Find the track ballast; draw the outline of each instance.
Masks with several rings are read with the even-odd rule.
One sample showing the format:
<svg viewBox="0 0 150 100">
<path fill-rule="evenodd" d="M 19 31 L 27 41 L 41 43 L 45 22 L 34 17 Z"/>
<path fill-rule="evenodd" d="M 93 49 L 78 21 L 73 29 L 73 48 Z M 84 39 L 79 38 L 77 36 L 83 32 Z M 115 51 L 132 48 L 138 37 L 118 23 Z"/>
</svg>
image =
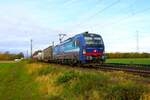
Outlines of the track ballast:
<svg viewBox="0 0 150 100">
<path fill-rule="evenodd" d="M 91 66 L 92 65 L 88 66 L 80 66 L 83 67 L 90 68 L 99 70 L 110 71 L 122 71 L 127 72 L 138 75 L 145 77 L 150 77 L 150 65 L 136 64 L 131 64 L 133 65 L 129 64 L 123 64 L 109 63 L 110 64 L 106 63 L 105 64 L 99 65 L 99 64 Z"/>
</svg>

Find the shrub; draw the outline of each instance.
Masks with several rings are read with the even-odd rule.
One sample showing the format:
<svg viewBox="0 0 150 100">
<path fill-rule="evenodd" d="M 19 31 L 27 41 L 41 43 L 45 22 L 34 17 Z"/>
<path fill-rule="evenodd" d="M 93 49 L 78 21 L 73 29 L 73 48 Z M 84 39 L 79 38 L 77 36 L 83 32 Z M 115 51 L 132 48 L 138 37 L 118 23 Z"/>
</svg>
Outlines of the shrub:
<svg viewBox="0 0 150 100">
<path fill-rule="evenodd" d="M 101 74 L 100 75 L 92 74 L 84 74 L 81 76 L 80 77 L 79 81 L 75 84 L 74 85 L 73 87 L 72 85 L 72 90 L 74 93 L 74 94 L 78 95 L 82 94 L 82 95 L 86 96 L 90 95 L 90 92 L 94 90 L 98 90 L 99 91 L 103 90 L 103 88 L 106 88 L 107 84 L 108 82 L 109 84 L 108 79 L 110 79 L 106 76 Z"/>
<path fill-rule="evenodd" d="M 68 71 L 70 72 L 65 72 L 62 76 L 58 77 L 57 81 L 55 81 L 59 84 L 60 84 L 68 82 L 73 79 L 77 78 L 78 75 L 79 74 L 73 71 Z"/>
<path fill-rule="evenodd" d="M 113 100 L 111 99 L 118 100 L 140 100 L 140 99 L 143 95 L 146 90 L 145 90 L 146 88 L 142 85 L 136 84 L 132 82 L 128 82 L 128 83 L 121 84 L 111 85 L 112 86 L 108 87 L 108 89 L 107 93 L 108 91 L 106 98 L 108 100 Z"/>
<path fill-rule="evenodd" d="M 52 67 L 44 67 L 40 69 L 39 68 L 38 75 L 43 76 L 41 75 L 46 75 L 54 71 L 56 69 Z"/>
</svg>

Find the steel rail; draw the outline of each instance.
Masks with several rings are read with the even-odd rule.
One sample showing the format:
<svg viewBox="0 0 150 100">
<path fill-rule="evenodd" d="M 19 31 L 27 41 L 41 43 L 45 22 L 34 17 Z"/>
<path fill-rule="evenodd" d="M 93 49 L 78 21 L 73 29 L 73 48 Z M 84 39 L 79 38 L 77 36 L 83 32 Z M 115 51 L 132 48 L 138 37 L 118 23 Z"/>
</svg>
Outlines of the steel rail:
<svg viewBox="0 0 150 100">
<path fill-rule="evenodd" d="M 108 64 L 96 65 L 91 67 L 87 66 L 87 68 L 94 68 L 98 70 L 111 71 L 122 71 L 127 72 L 138 75 L 145 77 L 150 77 L 150 65 L 144 65 L 140 64 L 136 65 L 126 64 L 115 64 L 112 63 Z"/>
</svg>

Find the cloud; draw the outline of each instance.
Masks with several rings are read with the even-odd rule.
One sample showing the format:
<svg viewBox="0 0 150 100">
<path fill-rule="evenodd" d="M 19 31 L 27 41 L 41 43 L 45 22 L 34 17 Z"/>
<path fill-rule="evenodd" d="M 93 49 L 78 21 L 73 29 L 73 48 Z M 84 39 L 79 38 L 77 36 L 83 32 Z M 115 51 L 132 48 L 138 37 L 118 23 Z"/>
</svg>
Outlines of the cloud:
<svg viewBox="0 0 150 100">
<path fill-rule="evenodd" d="M 140 42 L 141 51 L 150 52 L 149 45 L 146 43 L 150 42 L 148 38 L 150 30 L 149 29 L 149 25 L 150 25 L 149 21 L 150 14 L 146 12 L 138 15 L 127 18 L 128 14 L 133 14 L 129 10 L 131 8 L 125 9 L 131 4 L 131 0 L 122 1 L 118 4 L 101 13 L 96 15 L 92 18 L 88 20 L 89 16 L 94 15 L 97 11 L 102 9 L 108 5 L 108 2 L 111 3 L 109 0 L 103 1 L 96 0 L 92 1 L 86 1 L 73 0 L 68 2 L 69 6 L 61 5 L 68 0 L 61 0 L 63 1 L 55 0 L 46 0 L 41 2 L 40 0 L 20 1 L 15 1 L 4 2 L 0 4 L 0 39 L 1 37 L 0 44 L 0 50 L 13 50 L 11 51 L 24 50 L 30 49 L 30 39 L 33 38 L 33 44 L 34 50 L 43 49 L 50 45 L 54 41 L 56 45 L 58 42 L 58 34 L 63 33 L 67 34 L 66 39 L 82 32 L 88 31 L 94 33 L 101 34 L 104 40 L 106 47 L 106 51 L 109 52 L 114 51 L 112 52 L 118 51 L 123 52 L 132 51 L 136 51 L 136 30 L 138 30 L 142 35 Z M 145 8 L 140 6 L 135 10 L 139 10 Z M 148 33 L 141 33 L 145 31 Z M 144 37 L 145 34 L 148 37 Z"/>
</svg>

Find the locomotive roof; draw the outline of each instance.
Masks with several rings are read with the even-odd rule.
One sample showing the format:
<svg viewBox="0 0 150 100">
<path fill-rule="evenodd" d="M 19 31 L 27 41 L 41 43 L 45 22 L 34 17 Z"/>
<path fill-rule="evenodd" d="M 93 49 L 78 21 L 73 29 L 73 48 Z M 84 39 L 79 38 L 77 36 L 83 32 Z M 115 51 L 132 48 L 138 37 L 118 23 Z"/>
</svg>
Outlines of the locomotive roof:
<svg viewBox="0 0 150 100">
<path fill-rule="evenodd" d="M 57 46 L 58 46 L 70 41 L 71 40 L 75 37 L 82 36 L 98 36 L 99 37 L 101 35 L 93 33 L 83 32 L 85 33 L 76 34 L 76 35 L 65 40 L 61 43 L 56 45 Z"/>
</svg>

